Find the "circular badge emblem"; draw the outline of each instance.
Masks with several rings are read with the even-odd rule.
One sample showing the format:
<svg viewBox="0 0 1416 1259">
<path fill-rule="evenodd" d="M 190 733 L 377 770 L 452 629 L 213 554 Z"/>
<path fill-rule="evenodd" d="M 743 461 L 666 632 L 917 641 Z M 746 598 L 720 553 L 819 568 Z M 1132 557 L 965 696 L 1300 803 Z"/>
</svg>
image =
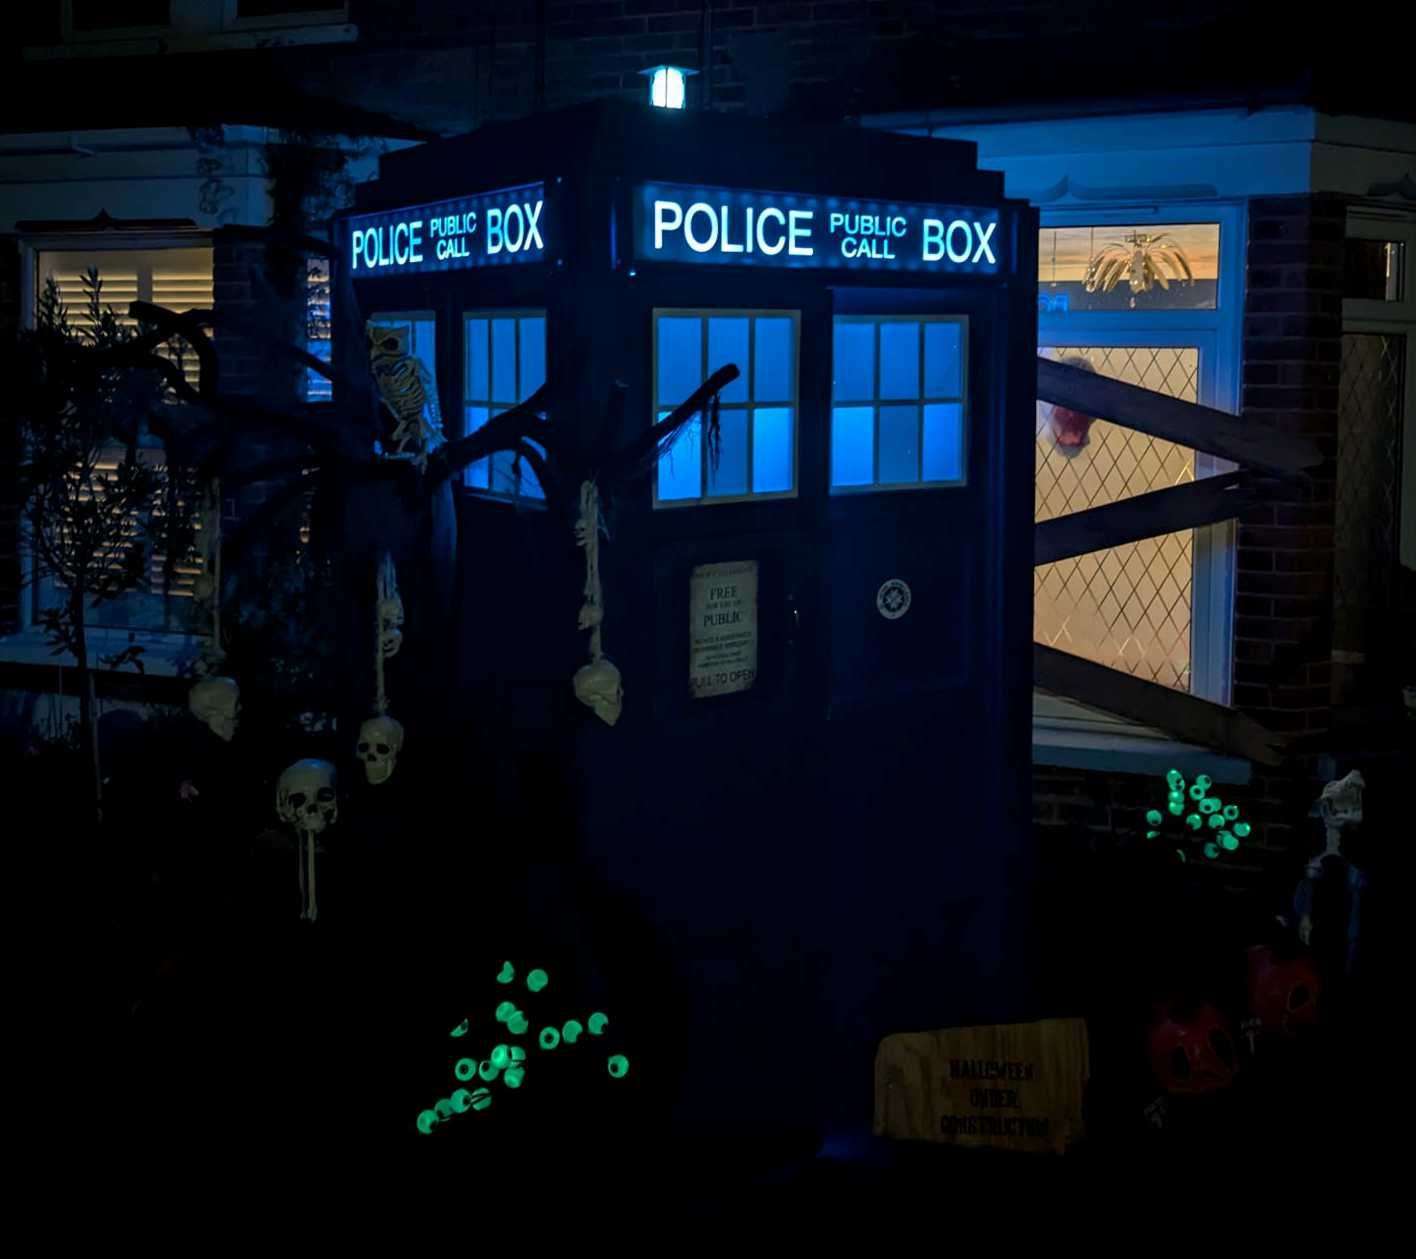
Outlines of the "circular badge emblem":
<svg viewBox="0 0 1416 1259">
<path fill-rule="evenodd" d="M 879 588 L 876 599 L 877 609 L 884 618 L 892 620 L 901 618 L 910 608 L 912 597 L 909 585 L 902 579 L 894 578 L 886 580 Z"/>
</svg>

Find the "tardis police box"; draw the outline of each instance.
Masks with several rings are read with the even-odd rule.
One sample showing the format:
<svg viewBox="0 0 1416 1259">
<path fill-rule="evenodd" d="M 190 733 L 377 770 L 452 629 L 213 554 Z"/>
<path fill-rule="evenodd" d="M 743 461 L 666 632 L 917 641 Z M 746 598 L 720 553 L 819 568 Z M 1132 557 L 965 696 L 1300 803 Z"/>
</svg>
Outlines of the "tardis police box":
<svg viewBox="0 0 1416 1259">
<path fill-rule="evenodd" d="M 738 117 L 603 104 L 544 115 L 391 155 L 338 228 L 362 317 L 402 324 L 437 382 L 450 435 L 476 428 L 550 379 L 558 389 L 552 423 L 576 444 L 610 421 L 625 440 L 651 426 L 725 363 L 740 373 L 722 392 L 716 432 L 698 421 L 615 503 L 601 550 L 605 650 L 623 674 L 623 716 L 611 727 L 571 698 L 570 675 L 586 648 L 575 628 L 580 554 L 555 513 L 534 510 L 541 487 L 502 456 L 471 466 L 463 479 L 463 551 L 479 568 L 459 630 L 500 619 L 510 627 L 479 667 L 534 678 L 567 701 L 564 782 L 575 792 L 573 860 L 635 924 L 621 933 L 595 926 L 586 937 L 610 983 L 632 984 L 646 1061 L 684 1125 L 867 1121 L 874 1049 L 885 1034 L 1024 1014 L 1028 817 L 1036 215 L 975 166 L 975 147 L 855 129 L 794 126 Z M 476 557 L 510 522 L 555 530 L 560 567 L 521 565 L 490 584 Z M 606 413 L 616 381 L 624 406 Z"/>
</svg>

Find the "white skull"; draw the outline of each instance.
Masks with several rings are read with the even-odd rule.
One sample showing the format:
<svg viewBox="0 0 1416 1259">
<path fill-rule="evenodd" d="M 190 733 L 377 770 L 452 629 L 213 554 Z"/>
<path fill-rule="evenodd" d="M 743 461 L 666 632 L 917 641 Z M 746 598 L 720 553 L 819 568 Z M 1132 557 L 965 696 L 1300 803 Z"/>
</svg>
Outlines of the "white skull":
<svg viewBox="0 0 1416 1259">
<path fill-rule="evenodd" d="M 608 725 L 613 726 L 621 714 L 623 695 L 621 676 L 615 665 L 605 656 L 578 669 L 573 679 L 574 690 L 578 699 L 589 707 Z"/>
<path fill-rule="evenodd" d="M 317 759 L 302 759 L 289 766 L 281 775 L 277 783 L 276 811 L 282 821 L 305 833 L 320 834 L 337 820 L 338 812 L 335 768 L 330 762 Z"/>
<path fill-rule="evenodd" d="M 236 731 L 240 713 L 239 687 L 232 678 L 215 676 L 206 678 L 196 683 L 189 692 L 189 710 L 212 731 L 225 741 L 231 741 Z"/>
<path fill-rule="evenodd" d="M 404 611 L 401 598 L 396 594 L 389 598 L 381 599 L 378 604 L 378 620 L 380 631 L 380 645 L 384 658 L 390 658 L 395 655 L 401 646 Z"/>
<path fill-rule="evenodd" d="M 396 764 L 404 739 L 403 727 L 398 721 L 385 715 L 368 718 L 360 727 L 357 754 L 363 766 L 368 782 L 372 785 L 382 784 L 388 780 L 396 768 Z"/>
</svg>

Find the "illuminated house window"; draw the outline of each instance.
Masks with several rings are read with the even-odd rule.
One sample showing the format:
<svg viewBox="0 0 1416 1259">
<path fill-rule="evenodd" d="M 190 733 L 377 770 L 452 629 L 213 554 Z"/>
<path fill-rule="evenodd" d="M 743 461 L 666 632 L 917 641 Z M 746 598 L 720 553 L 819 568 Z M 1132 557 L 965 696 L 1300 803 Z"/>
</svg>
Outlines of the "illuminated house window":
<svg viewBox="0 0 1416 1259">
<path fill-rule="evenodd" d="M 966 479 L 966 405 L 967 319 L 960 317 L 837 316 L 834 322 L 832 419 L 831 424 L 831 489 L 835 492 L 914 488 L 963 484 Z"/>
<path fill-rule="evenodd" d="M 464 433 L 472 434 L 494 417 L 528 398 L 546 379 L 546 318 L 544 310 L 468 312 L 464 317 Z M 519 468 L 512 452 L 502 452 L 475 462 L 467 467 L 463 483 L 470 489 L 499 496 L 545 498 L 543 490 L 530 466 L 523 461 Z"/>
<path fill-rule="evenodd" d="M 1217 309 L 1219 230 L 1218 223 L 1158 224 L 1093 224 L 1041 228 L 1039 235 L 1039 307 L 1043 314 L 1125 311 L 1212 311 Z"/>
<path fill-rule="evenodd" d="M 663 309 L 654 311 L 654 418 L 661 419 L 693 393 L 711 373 L 731 362 L 742 374 L 720 394 L 720 438 L 716 463 L 705 446 L 701 415 L 688 423 L 668 451 L 660 457 L 655 480 L 655 506 L 676 506 L 795 495 L 796 491 L 796 442 L 798 317 L 794 311 L 696 311 Z"/>
<path fill-rule="evenodd" d="M 331 362 L 331 311 L 330 282 L 328 262 L 322 259 L 310 259 L 307 264 L 306 311 L 306 350 L 325 363 Z M 305 399 L 309 402 L 328 402 L 332 400 L 332 388 L 330 379 L 307 367 L 305 374 Z"/>
<path fill-rule="evenodd" d="M 213 306 L 213 254 L 209 246 L 120 250 L 40 250 L 36 256 L 36 302 L 51 277 L 56 283 L 70 326 L 81 333 L 92 325 L 83 276 L 93 268 L 99 272 L 101 305 L 112 309 L 119 322 L 130 328 L 137 327 L 127 310 L 133 300 L 146 300 L 179 312 Z M 166 556 L 156 547 L 144 554 L 137 588 L 94 605 L 87 620 L 90 628 L 200 633 L 207 627 L 205 617 L 194 598 L 195 582 L 206 564 L 199 522 L 194 550 L 176 563 L 169 582 L 166 572 Z M 36 624 L 41 611 L 60 602 L 63 592 L 53 580 L 35 582 L 32 621 Z M 195 388 L 200 377 L 195 355 L 170 344 L 162 351 L 180 366 L 188 382 Z M 96 480 L 112 476 L 125 456 L 124 448 L 116 445 L 103 453 L 94 470 Z M 138 458 L 159 463 L 162 455 L 155 438 L 144 437 Z M 131 521 L 130 535 L 136 539 L 141 534 L 140 521 Z M 125 557 L 115 557 L 115 565 L 125 562 Z"/>
</svg>

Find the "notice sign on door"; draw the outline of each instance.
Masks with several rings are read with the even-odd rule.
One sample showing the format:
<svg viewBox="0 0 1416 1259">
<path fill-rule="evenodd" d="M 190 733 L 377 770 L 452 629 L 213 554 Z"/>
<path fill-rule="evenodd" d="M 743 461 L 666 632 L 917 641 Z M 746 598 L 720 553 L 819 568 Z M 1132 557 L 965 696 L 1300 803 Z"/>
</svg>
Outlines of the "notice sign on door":
<svg viewBox="0 0 1416 1259">
<path fill-rule="evenodd" d="M 758 567 L 756 560 L 696 566 L 690 576 L 690 687 L 693 698 L 704 698 L 751 689 L 756 677 L 758 644 L 757 609 Z"/>
</svg>

